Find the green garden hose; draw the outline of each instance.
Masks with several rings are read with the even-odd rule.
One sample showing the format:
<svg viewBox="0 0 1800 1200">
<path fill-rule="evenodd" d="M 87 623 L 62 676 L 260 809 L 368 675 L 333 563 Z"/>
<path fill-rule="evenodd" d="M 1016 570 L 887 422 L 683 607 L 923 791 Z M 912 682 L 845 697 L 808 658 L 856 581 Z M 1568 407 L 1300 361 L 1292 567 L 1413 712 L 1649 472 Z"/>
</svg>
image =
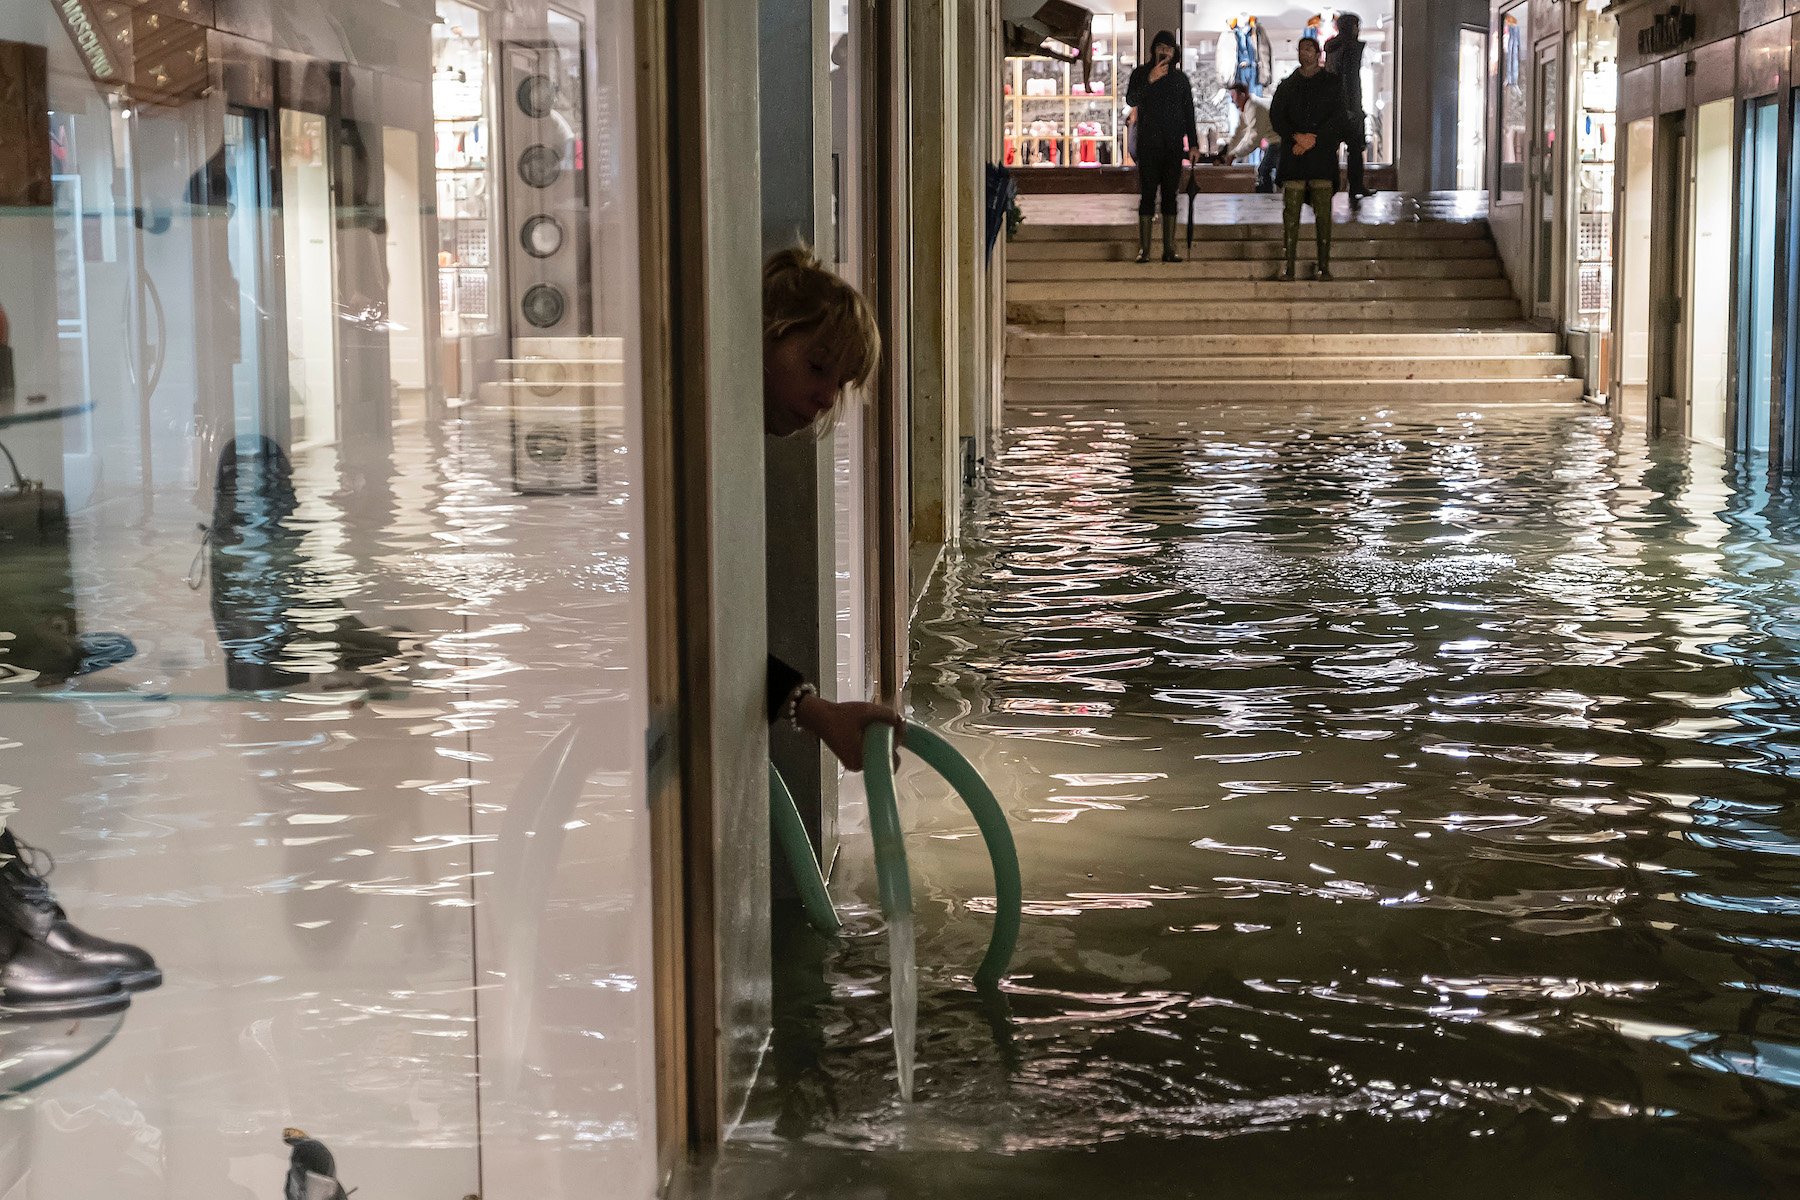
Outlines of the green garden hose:
<svg viewBox="0 0 1800 1200">
<path fill-rule="evenodd" d="M 921 726 L 908 725 L 904 745 L 951 784 L 975 818 L 988 850 L 995 876 L 996 894 L 995 924 L 987 952 L 974 978 L 979 988 L 995 988 L 1004 977 L 1016 949 L 1022 918 L 1022 883 L 1016 849 L 1007 820 L 991 789 L 964 756 L 938 735 Z M 883 913 L 911 915 L 911 891 L 900 834 L 892 768 L 894 729 L 884 724 L 871 724 L 866 732 L 864 754 L 872 830 L 874 834 Z"/>
<path fill-rule="evenodd" d="M 816 931 L 829 935 L 837 933 L 842 926 L 832 903 L 816 857 L 792 795 L 776 768 L 771 764 L 769 771 L 771 818 L 776 838 L 781 847 L 809 922 Z"/>
</svg>

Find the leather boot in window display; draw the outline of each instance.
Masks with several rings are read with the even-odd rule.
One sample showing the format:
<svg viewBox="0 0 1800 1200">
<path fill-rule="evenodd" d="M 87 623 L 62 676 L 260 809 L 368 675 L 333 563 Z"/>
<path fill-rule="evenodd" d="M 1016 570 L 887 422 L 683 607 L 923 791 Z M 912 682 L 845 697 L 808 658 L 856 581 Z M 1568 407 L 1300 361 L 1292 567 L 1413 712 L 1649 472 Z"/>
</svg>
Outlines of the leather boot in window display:
<svg viewBox="0 0 1800 1200">
<path fill-rule="evenodd" d="M 135 992 L 152 989 L 161 985 L 164 976 L 151 955 L 142 948 L 96 936 L 74 925 L 56 899 L 47 881 L 55 862 L 47 852 L 20 842 L 10 829 L 0 834 L 0 918 L 43 947 L 83 966 L 110 973 L 124 989 Z"/>
<path fill-rule="evenodd" d="M 58 953 L 32 938 L 14 919 L 15 911 L 0 905 L 0 1021 L 56 1020 L 104 1016 L 127 1009 L 132 995 L 111 971 L 87 964 Z"/>
<path fill-rule="evenodd" d="M 284 1141 L 291 1147 L 290 1163 L 282 1200 L 347 1200 L 347 1193 L 336 1177 L 335 1158 L 326 1146 L 297 1129 L 289 1128 L 283 1134 Z"/>
</svg>

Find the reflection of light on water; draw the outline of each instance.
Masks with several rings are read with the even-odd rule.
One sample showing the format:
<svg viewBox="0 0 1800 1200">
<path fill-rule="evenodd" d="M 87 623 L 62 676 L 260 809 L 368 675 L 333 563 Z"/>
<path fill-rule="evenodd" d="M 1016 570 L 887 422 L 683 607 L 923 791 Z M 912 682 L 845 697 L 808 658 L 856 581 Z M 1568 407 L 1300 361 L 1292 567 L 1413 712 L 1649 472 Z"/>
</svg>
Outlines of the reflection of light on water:
<svg viewBox="0 0 1800 1200">
<path fill-rule="evenodd" d="M 1270 1138 L 1257 1156 L 1327 1152 L 1330 1178 L 1378 1178 L 1389 1168 L 1331 1130 L 1406 1122 L 1405 1154 L 1431 1160 L 1538 1115 L 1567 1129 L 1566 1153 L 1581 1154 L 1589 1123 L 1679 1116 L 1719 1178 L 1771 1162 L 1800 1079 L 1800 995 L 1791 969 L 1800 824 L 1789 794 L 1799 748 L 1800 500 L 1724 485 L 1721 466 L 1630 443 L 1592 412 L 1432 416 L 1218 409 L 1203 418 L 1022 412 L 914 634 L 913 715 L 957 738 L 1012 816 L 1025 876 L 1026 914 L 1003 1039 L 967 989 L 993 903 L 985 861 L 955 806 L 923 786 L 903 803 L 917 899 L 921 1047 L 916 1104 L 902 1112 L 881 1080 L 889 1027 L 877 948 L 854 935 L 825 963 L 832 994 L 786 1010 L 774 1053 L 782 1083 L 759 1094 L 749 1132 L 820 1147 L 1019 1151 L 1091 1146 L 1108 1140 Z M 1513 1140 L 1517 1187 L 1548 1192 L 1566 1183 Z M 855 838 L 839 861 L 839 898 L 874 894 Z M 1059 1180 L 1022 1160 L 1008 1169 L 1052 1192 Z"/>
</svg>

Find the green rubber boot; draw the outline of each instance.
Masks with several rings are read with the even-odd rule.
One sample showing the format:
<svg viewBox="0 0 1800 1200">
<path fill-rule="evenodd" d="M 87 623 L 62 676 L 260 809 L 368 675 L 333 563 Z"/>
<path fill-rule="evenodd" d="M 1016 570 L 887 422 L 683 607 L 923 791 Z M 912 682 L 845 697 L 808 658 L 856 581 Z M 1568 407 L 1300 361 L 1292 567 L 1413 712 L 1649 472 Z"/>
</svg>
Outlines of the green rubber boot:
<svg viewBox="0 0 1800 1200">
<path fill-rule="evenodd" d="M 1141 264 L 1150 262 L 1151 230 L 1153 218 L 1140 216 L 1139 221 L 1139 235 L 1140 249 L 1136 261 Z"/>
</svg>

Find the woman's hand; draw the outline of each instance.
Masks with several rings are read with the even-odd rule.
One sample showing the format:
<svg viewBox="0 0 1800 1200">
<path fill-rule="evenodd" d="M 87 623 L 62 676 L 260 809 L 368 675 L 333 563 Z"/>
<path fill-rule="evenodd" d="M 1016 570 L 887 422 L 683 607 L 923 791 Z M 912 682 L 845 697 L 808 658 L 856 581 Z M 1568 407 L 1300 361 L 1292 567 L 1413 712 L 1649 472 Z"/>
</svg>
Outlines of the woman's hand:
<svg viewBox="0 0 1800 1200">
<path fill-rule="evenodd" d="M 1159 81 L 1169 73 L 1169 65 L 1167 61 L 1158 61 L 1153 67 L 1149 76 L 1149 82 L 1153 84 Z"/>
<path fill-rule="evenodd" d="M 803 729 L 817 736 L 850 772 L 861 772 L 864 768 L 864 737 L 868 726 L 879 723 L 891 725 L 896 731 L 896 767 L 898 763 L 897 747 L 903 742 L 905 723 L 899 713 L 885 706 L 864 702 L 833 702 L 808 694 L 795 710 L 795 721 Z"/>
</svg>

